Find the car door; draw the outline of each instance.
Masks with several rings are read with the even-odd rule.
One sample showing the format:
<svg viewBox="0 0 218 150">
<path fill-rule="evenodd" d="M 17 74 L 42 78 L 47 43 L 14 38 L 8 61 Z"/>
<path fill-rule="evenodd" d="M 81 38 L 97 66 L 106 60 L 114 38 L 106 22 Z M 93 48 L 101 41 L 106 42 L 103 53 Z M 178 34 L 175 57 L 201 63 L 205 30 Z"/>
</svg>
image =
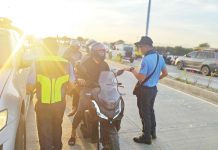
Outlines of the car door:
<svg viewBox="0 0 218 150">
<path fill-rule="evenodd" d="M 10 150 L 14 149 L 16 137 L 20 116 L 21 105 L 19 97 L 20 97 L 13 83 L 13 79 L 15 70 L 15 68 L 13 64 L 13 53 L 15 49 L 12 33 L 10 30 L 0 28 L 0 53 L 1 51 L 0 60 L 0 119 L 1 117 L 0 124 L 0 145 L 3 145 L 4 149 L 10 149 Z"/>
<path fill-rule="evenodd" d="M 198 53 L 196 57 L 196 60 L 193 64 L 193 68 L 200 70 L 201 70 L 201 67 L 206 60 L 207 60 L 208 56 L 208 52 L 204 51 L 202 51 Z"/>
<path fill-rule="evenodd" d="M 183 61 L 184 61 L 184 65 L 189 68 L 192 68 L 194 63 L 196 60 L 196 56 L 198 52 L 196 51 L 190 53 L 186 55 L 185 56 L 185 57 Z"/>
</svg>

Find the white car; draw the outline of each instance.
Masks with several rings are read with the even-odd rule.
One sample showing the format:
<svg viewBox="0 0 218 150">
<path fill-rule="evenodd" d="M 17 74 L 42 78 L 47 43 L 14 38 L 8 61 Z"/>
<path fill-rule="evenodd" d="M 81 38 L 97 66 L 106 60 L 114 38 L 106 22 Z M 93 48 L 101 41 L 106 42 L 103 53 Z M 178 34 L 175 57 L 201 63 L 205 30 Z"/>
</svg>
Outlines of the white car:
<svg viewBox="0 0 218 150">
<path fill-rule="evenodd" d="M 129 44 L 117 44 L 119 45 L 115 45 L 115 49 L 113 50 L 114 49 L 110 49 L 108 53 L 109 55 L 109 59 L 113 59 L 115 57 L 120 57 L 120 59 L 122 59 L 129 60 L 132 64 L 134 61 L 134 56 L 135 58 L 134 51 L 134 46 Z"/>
<path fill-rule="evenodd" d="M 25 120 L 28 108 L 29 100 L 29 96 L 26 95 L 26 83 L 27 77 L 29 73 L 30 67 L 23 66 L 22 55 L 23 50 L 22 45 L 20 48 L 21 43 L 20 36 L 16 31 L 0 27 L 0 53 L 1 51 L 0 60 L 0 150 L 26 150 L 26 139 L 25 124 Z"/>
</svg>

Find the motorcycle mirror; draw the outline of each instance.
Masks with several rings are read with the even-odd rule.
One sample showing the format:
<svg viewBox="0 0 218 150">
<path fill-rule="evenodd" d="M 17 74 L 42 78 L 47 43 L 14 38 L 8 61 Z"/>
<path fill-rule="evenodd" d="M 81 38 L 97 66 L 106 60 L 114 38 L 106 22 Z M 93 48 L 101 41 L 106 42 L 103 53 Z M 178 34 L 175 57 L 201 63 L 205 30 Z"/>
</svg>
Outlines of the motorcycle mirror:
<svg viewBox="0 0 218 150">
<path fill-rule="evenodd" d="M 124 72 L 124 70 L 118 70 L 116 74 L 118 76 L 122 75 Z"/>
</svg>

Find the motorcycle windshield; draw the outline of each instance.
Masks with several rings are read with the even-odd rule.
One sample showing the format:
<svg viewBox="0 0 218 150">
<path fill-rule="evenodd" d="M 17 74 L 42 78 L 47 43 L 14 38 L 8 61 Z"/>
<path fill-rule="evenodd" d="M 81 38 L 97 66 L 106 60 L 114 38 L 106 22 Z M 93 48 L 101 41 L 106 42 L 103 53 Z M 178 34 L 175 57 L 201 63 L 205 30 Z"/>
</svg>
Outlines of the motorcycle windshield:
<svg viewBox="0 0 218 150">
<path fill-rule="evenodd" d="M 101 73 L 99 80 L 99 85 L 101 89 L 101 90 L 99 94 L 99 98 L 104 100 L 108 102 L 115 102 L 119 100 L 120 96 L 119 91 L 118 93 L 118 88 L 117 84 L 118 84 L 117 80 L 113 72 L 109 71 L 105 71 Z"/>
</svg>

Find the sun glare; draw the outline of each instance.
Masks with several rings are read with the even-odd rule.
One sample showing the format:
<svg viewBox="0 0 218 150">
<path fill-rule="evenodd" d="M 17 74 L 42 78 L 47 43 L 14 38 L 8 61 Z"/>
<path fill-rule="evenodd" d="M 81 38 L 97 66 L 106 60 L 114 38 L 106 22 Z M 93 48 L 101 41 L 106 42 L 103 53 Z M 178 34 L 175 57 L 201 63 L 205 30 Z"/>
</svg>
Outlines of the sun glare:
<svg viewBox="0 0 218 150">
<path fill-rule="evenodd" d="M 66 1 L 58 0 L 45 0 L 47 1 L 41 0 L 36 1 L 30 0 L 12 1 L 8 0 L 10 1 L 5 1 L 1 4 L 0 9 L 1 15 L 7 14 L 2 17 L 8 17 L 13 20 L 14 24 L 19 26 L 21 28 L 28 34 L 33 34 L 38 36 L 57 35 L 57 34 L 64 35 L 68 35 L 73 34 L 78 35 L 83 33 L 84 27 L 90 20 L 89 14 L 90 10 L 86 3 L 73 0 L 74 1 L 64 0 Z"/>
</svg>

